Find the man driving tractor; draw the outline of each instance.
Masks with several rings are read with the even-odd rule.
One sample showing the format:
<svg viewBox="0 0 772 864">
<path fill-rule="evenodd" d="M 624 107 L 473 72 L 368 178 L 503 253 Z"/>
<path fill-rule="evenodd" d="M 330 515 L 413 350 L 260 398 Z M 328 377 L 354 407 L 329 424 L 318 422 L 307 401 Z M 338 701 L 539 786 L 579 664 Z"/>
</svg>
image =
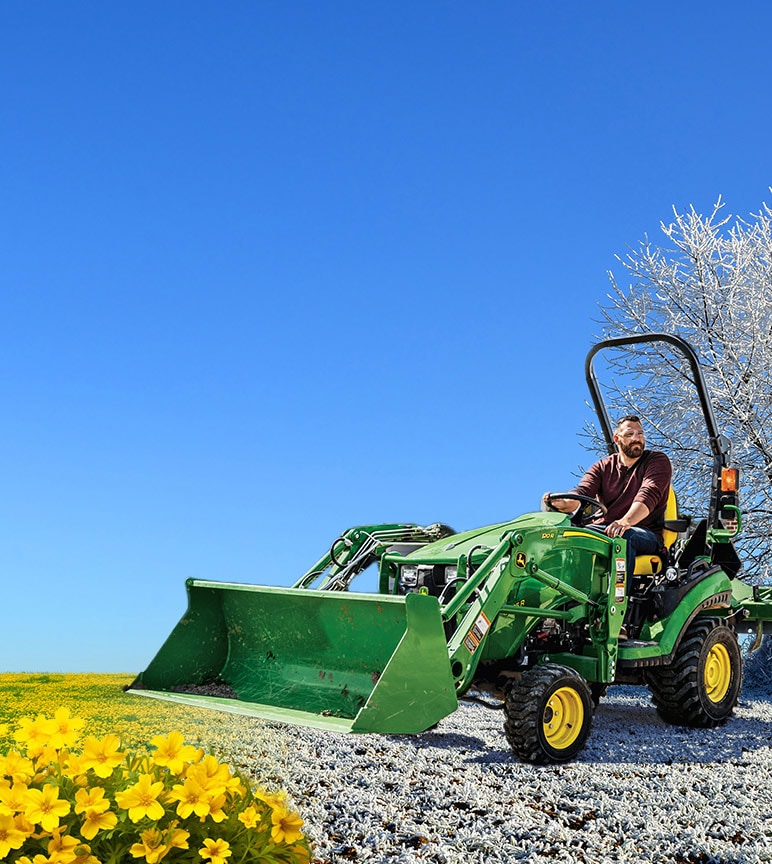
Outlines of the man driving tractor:
<svg viewBox="0 0 772 864">
<path fill-rule="evenodd" d="M 645 435 L 639 416 L 627 414 L 617 422 L 613 436 L 618 452 L 601 459 L 591 466 L 572 493 L 599 500 L 607 511 L 589 524 L 612 537 L 622 537 L 627 543 L 627 569 L 629 574 L 633 574 L 636 555 L 655 554 L 663 550 L 662 528 L 672 474 L 672 467 L 669 459 L 663 452 L 645 450 Z M 577 511 L 576 500 L 558 498 L 546 492 L 542 499 L 545 507 L 567 513 Z"/>
</svg>

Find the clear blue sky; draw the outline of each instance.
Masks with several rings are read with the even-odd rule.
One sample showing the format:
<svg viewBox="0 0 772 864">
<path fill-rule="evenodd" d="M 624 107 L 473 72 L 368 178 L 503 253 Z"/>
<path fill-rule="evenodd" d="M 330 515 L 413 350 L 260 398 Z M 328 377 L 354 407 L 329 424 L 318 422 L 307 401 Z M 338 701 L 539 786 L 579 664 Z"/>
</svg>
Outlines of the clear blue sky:
<svg viewBox="0 0 772 864">
<path fill-rule="evenodd" d="M 346 526 L 379 521 L 448 522 L 460 531 L 536 509 L 543 490 L 566 488 L 587 456 L 577 436 L 588 413 L 583 368 L 615 259 L 670 217 L 673 205 L 707 211 L 721 194 L 731 212 L 746 215 L 770 197 L 769 38 L 772 10 L 768 3 L 468 2 L 32 2 L 9 0 L 0 5 L 0 345 L 0 405 L 0 569 L 4 609 L 0 671 L 140 671 L 184 612 L 186 577 L 289 585 Z"/>
</svg>

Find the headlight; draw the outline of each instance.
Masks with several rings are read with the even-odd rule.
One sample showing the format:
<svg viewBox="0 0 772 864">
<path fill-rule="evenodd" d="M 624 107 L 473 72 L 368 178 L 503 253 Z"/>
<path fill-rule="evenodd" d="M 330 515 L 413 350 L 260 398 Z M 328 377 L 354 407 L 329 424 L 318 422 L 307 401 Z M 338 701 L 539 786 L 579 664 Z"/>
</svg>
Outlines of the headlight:
<svg viewBox="0 0 772 864">
<path fill-rule="evenodd" d="M 413 588 L 417 586 L 418 582 L 418 568 L 414 566 L 402 566 L 400 573 L 400 585 L 404 588 Z"/>
<path fill-rule="evenodd" d="M 456 564 L 451 566 L 446 566 L 444 573 L 445 584 L 449 584 L 453 582 L 457 579 L 458 571 Z"/>
<path fill-rule="evenodd" d="M 403 565 L 400 571 L 400 587 L 403 592 L 407 593 L 426 588 L 431 594 L 436 588 L 433 576 L 435 569 L 434 565 Z"/>
</svg>

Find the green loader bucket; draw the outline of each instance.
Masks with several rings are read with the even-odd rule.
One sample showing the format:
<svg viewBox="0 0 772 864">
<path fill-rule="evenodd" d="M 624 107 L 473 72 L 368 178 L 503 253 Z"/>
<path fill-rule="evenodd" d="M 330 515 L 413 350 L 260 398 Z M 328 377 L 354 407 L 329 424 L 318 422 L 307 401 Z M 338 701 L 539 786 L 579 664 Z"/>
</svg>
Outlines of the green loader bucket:
<svg viewBox="0 0 772 864">
<path fill-rule="evenodd" d="M 426 595 L 391 596 L 280 588 L 188 580 L 188 610 L 145 671 L 130 685 L 129 692 L 154 698 L 342 732 L 413 733 L 423 731 L 458 708 L 439 606 L 436 598 Z"/>
</svg>

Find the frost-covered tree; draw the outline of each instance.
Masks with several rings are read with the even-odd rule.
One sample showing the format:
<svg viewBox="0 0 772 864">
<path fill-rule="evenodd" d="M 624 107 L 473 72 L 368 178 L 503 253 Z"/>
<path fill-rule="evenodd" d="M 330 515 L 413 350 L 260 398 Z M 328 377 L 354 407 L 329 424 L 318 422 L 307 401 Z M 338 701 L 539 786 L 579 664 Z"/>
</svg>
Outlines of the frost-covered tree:
<svg viewBox="0 0 772 864">
<path fill-rule="evenodd" d="M 647 239 L 619 260 L 619 273 L 610 272 L 611 292 L 600 305 L 602 338 L 661 331 L 677 335 L 691 344 L 700 360 L 720 431 L 732 441 L 731 464 L 741 470 L 742 537 L 737 543 L 747 576 L 754 581 L 768 582 L 772 549 L 772 210 L 765 204 L 747 219 L 726 215 L 720 198 L 709 215 L 674 210 L 674 221 L 660 226 L 666 241 L 661 247 Z M 642 415 L 650 446 L 667 451 L 674 463 L 674 484 L 682 510 L 697 519 L 707 515 L 712 459 L 706 428 L 688 369 L 668 347 L 655 344 L 629 351 L 609 351 L 603 367 L 604 396 L 612 417 L 631 412 Z M 592 448 L 604 449 L 594 428 L 589 430 Z"/>
</svg>

